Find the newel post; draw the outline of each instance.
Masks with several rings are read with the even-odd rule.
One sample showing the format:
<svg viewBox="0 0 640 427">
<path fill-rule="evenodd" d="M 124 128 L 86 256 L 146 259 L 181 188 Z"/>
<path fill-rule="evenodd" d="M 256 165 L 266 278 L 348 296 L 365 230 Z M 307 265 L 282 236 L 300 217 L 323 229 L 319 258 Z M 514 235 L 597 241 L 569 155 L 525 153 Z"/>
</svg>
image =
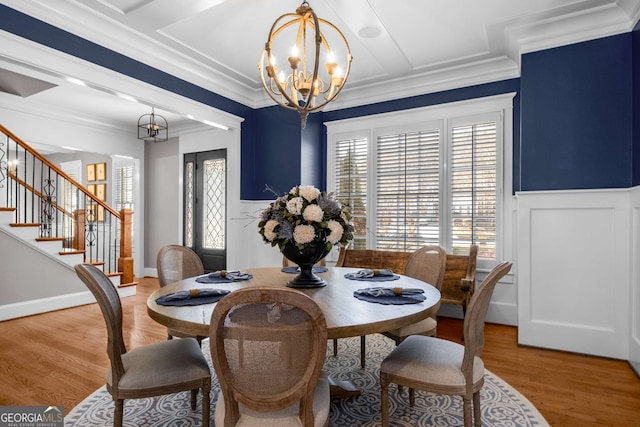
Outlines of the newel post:
<svg viewBox="0 0 640 427">
<path fill-rule="evenodd" d="M 78 251 L 85 251 L 85 209 L 76 209 L 74 212 L 73 240 L 72 244 L 72 248 Z"/>
<path fill-rule="evenodd" d="M 118 269 L 122 274 L 121 283 L 124 284 L 132 283 L 134 280 L 134 261 L 132 255 L 132 220 L 133 210 L 124 208 L 120 211 L 121 223 L 120 248 L 120 256 L 118 259 Z"/>
</svg>

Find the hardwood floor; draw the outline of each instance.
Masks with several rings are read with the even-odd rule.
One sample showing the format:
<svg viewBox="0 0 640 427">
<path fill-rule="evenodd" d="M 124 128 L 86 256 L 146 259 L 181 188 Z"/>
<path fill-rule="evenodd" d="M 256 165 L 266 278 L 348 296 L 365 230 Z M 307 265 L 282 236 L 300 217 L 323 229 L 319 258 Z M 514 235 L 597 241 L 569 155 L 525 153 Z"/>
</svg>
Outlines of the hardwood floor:
<svg viewBox="0 0 640 427">
<path fill-rule="evenodd" d="M 517 345 L 517 329 L 510 326 L 487 324 L 485 349 L 483 359 L 487 368 L 517 389 L 535 405 L 552 426 L 612 426 L 621 427 L 638 425 L 640 418 L 640 381 L 626 361 L 608 359 Z M 105 350 L 106 332 L 103 319 L 96 303 L 84 306 L 18 319 L 0 322 L 0 374 L 2 386 L 0 390 L 0 405 L 63 405 L 66 413 L 91 393 L 104 384 L 108 362 Z M 124 329 L 127 347 L 133 347 L 166 339 L 166 329 L 148 317 L 145 304 L 147 296 L 159 286 L 155 278 L 140 279 L 136 296 L 122 299 L 125 321 Z M 462 334 L 462 321 L 442 318 L 438 326 L 438 336 L 459 341 Z"/>
</svg>

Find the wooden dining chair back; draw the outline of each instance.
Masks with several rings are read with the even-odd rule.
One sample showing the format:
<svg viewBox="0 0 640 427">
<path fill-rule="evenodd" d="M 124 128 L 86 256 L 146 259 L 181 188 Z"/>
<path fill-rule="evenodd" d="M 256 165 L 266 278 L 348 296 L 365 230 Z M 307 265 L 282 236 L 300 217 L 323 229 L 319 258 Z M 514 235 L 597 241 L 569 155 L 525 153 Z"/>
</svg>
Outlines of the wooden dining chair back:
<svg viewBox="0 0 640 427">
<path fill-rule="evenodd" d="M 436 245 L 428 245 L 420 248 L 415 251 L 409 256 L 405 268 L 404 275 L 426 282 L 440 290 L 444 279 L 447 254 L 444 249 Z"/>
<path fill-rule="evenodd" d="M 405 275 L 428 283 L 440 290 L 442 286 L 444 276 L 447 257 L 446 251 L 438 245 L 428 245 L 418 249 L 411 254 L 407 261 L 405 269 Z M 415 335 L 436 336 L 437 320 L 431 316 L 421 321 L 396 329 L 384 332 L 384 335 L 394 340 L 398 344 L 408 336 Z"/>
<path fill-rule="evenodd" d="M 158 277 L 161 288 L 171 283 L 191 277 L 198 276 L 204 274 L 204 267 L 202 262 L 198 255 L 188 247 L 177 245 L 168 245 L 163 247 L 158 251 L 157 258 Z"/>
<path fill-rule="evenodd" d="M 278 287 L 253 287 L 234 291 L 218 302 L 212 314 L 210 324 L 210 346 L 213 363 L 221 388 L 215 411 L 215 425 L 223 427 L 242 426 L 324 426 L 328 424 L 330 394 L 328 381 L 322 370 L 326 355 L 327 337 L 327 327 L 324 315 L 318 305 L 308 296 L 293 289 Z"/>
<path fill-rule="evenodd" d="M 464 335 L 464 345 L 440 338 L 421 336 L 409 336 L 392 351 L 383 361 L 380 367 L 382 427 L 389 427 L 389 384 L 394 383 L 410 389 L 409 397 L 411 407 L 414 403 L 414 389 L 449 395 L 460 395 L 463 399 L 464 427 L 471 427 L 475 418 L 475 426 L 481 426 L 480 409 L 480 390 L 484 383 L 484 365 L 481 356 L 484 345 L 484 325 L 492 294 L 498 281 L 510 271 L 512 265 L 509 261 L 496 266 L 482 282 L 471 299 L 463 325 Z"/>
<path fill-rule="evenodd" d="M 168 245 L 163 247 L 158 251 L 157 258 L 157 270 L 160 287 L 191 277 L 199 276 L 204 274 L 204 267 L 202 262 L 198 255 L 188 247 L 177 245 Z M 172 328 L 167 328 L 167 338 L 172 339 L 173 337 L 188 338 L 195 338 L 200 345 L 205 337 L 188 334 Z"/>
<path fill-rule="evenodd" d="M 370 249 L 351 249 L 341 246 L 338 259 L 336 263 L 336 267 L 351 267 L 365 269 L 388 269 L 398 274 L 404 274 L 408 259 L 411 254 L 408 252 Z M 366 336 L 360 336 L 360 354 L 361 368 L 364 369 L 366 365 Z M 338 339 L 333 339 L 333 355 L 337 356 Z"/>
<path fill-rule="evenodd" d="M 184 339 L 154 343 L 127 351 L 122 333 L 123 315 L 121 302 L 116 288 L 109 278 L 95 266 L 87 264 L 79 264 L 74 267 L 78 276 L 94 295 L 102 312 L 107 328 L 107 352 L 110 362 L 107 377 L 106 386 L 114 401 L 114 426 L 122 427 L 124 400 L 150 397 L 186 391 L 191 391 L 191 406 L 195 411 L 198 389 L 202 389 L 202 421 L 205 426 L 209 426 L 211 375 L 209 366 L 197 342 L 193 339 Z"/>
</svg>

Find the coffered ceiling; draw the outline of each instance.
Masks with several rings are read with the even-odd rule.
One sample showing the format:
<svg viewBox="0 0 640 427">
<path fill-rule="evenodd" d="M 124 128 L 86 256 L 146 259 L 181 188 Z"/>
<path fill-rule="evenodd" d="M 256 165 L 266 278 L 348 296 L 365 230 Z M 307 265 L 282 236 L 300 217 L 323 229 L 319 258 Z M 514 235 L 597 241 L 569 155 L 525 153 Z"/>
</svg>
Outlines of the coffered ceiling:
<svg viewBox="0 0 640 427">
<path fill-rule="evenodd" d="M 520 54 L 528 52 L 630 31 L 639 17 L 640 0 L 310 0 L 309 4 L 321 18 L 331 21 L 345 34 L 354 57 L 350 78 L 337 103 L 329 108 L 340 108 L 482 83 L 519 76 Z M 273 104 L 261 87 L 257 64 L 271 25 L 278 16 L 295 10 L 300 1 L 289 0 L 2 0 L 3 4 L 170 74 L 254 108 Z M 98 114 L 105 120 L 130 123 L 132 117 L 145 112 L 147 106 L 91 88 L 93 81 L 86 88 L 38 72 L 37 68 L 55 69 L 55 64 L 43 64 L 34 59 L 30 64 L 6 51 L 0 45 L 0 68 L 53 82 L 56 86 L 27 95 L 23 99 L 67 111 L 81 110 L 85 115 Z M 181 120 L 180 112 L 168 111 L 168 120 Z M 1 97 L 20 95 L 0 93 Z"/>
</svg>

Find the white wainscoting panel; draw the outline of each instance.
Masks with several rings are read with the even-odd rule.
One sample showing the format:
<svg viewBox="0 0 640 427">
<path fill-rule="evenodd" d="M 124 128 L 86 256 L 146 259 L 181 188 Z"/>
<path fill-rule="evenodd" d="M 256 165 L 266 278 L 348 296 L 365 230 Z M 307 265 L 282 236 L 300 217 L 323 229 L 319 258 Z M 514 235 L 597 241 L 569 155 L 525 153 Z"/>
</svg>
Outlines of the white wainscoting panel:
<svg viewBox="0 0 640 427">
<path fill-rule="evenodd" d="M 630 296 L 631 307 L 629 345 L 629 355 L 628 359 L 640 377 L 640 186 L 630 190 L 630 201 L 632 221 L 631 235 L 631 298 Z"/>
<path fill-rule="evenodd" d="M 626 359 L 628 355 L 630 275 L 630 214 L 628 190 L 591 190 L 585 191 L 530 192 L 518 194 L 519 231 L 518 236 L 518 311 L 519 343 L 523 344 L 609 357 Z"/>
</svg>

